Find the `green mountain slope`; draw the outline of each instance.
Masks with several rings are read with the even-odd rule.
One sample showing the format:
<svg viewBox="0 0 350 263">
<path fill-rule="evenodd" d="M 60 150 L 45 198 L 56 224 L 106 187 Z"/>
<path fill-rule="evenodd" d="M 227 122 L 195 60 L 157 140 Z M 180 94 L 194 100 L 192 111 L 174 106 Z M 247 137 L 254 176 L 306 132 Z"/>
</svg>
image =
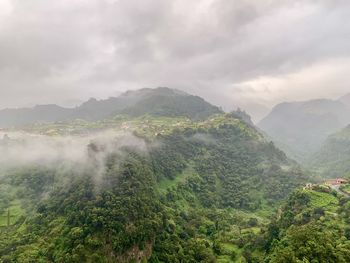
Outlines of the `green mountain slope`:
<svg viewBox="0 0 350 263">
<path fill-rule="evenodd" d="M 204 119 L 211 115 L 216 114 L 222 112 L 218 108 L 213 106 L 206 102 L 200 97 L 184 95 L 180 95 L 176 93 L 170 95 L 169 92 L 161 92 L 163 93 L 149 95 L 137 104 L 122 110 L 122 113 L 133 117 L 142 115 L 147 114 L 155 116 L 166 116 L 173 117 L 182 116 L 187 117 L 191 119 L 197 120 Z"/>
<path fill-rule="evenodd" d="M 350 200 L 342 195 L 332 191 L 324 186 L 314 186 L 313 189 L 300 190 L 293 193 L 277 218 L 269 227 L 263 236 L 261 243 L 255 243 L 255 246 L 266 252 L 264 262 L 276 263 L 281 262 L 350 262 L 350 223 L 349 219 L 350 211 Z"/>
<path fill-rule="evenodd" d="M 272 138 L 277 145 L 287 152 L 290 152 L 293 157 L 300 161 L 304 160 L 320 147 L 324 141 L 328 136 L 344 127 L 350 123 L 350 108 L 345 105 L 339 100 L 334 101 L 332 100 L 321 99 L 302 102 L 283 103 L 276 106 L 269 115 L 257 125 Z"/>
<path fill-rule="evenodd" d="M 332 178 L 337 177 L 341 177 L 345 175 L 350 174 L 350 125 L 340 131 L 328 137 L 328 138 L 322 146 L 311 158 L 308 165 L 313 169 L 325 177 Z"/>
<path fill-rule="evenodd" d="M 249 255 L 244 254 L 246 244 L 258 237 L 260 229 L 269 222 L 269 217 L 290 192 L 308 180 L 297 165 L 286 158 L 284 154 L 264 139 L 256 129 L 233 114 L 220 114 L 199 122 L 186 119 L 173 123 L 160 118 L 148 117 L 132 119 L 136 128 L 134 135 L 146 143 L 141 147 L 134 143 L 121 144 L 117 141 L 104 143 L 92 142 L 89 146 L 89 163 L 81 167 L 75 163 L 56 162 L 54 167 L 28 167 L 5 173 L 1 180 L 3 206 L 1 211 L 5 222 L 0 229 L 0 257 L 3 262 L 239 262 Z M 10 225 L 6 226 L 7 211 L 12 212 L 17 204 L 17 217 L 10 217 Z M 116 149 L 104 155 L 104 148 Z M 96 168 L 102 159 L 102 167 Z"/>
<path fill-rule="evenodd" d="M 47 123 L 61 121 L 70 121 L 78 119 L 93 121 L 101 120 L 112 117 L 119 114 L 123 114 L 135 117 L 147 114 L 158 116 L 180 116 L 187 117 L 191 119 L 204 119 L 214 114 L 223 113 L 219 108 L 210 104 L 201 98 L 196 96 L 190 95 L 178 90 L 163 87 L 154 89 L 142 89 L 134 91 L 129 91 L 117 97 L 113 97 L 105 100 L 100 100 L 92 99 L 75 108 L 65 108 L 54 105 L 43 105 L 32 108 L 18 109 L 8 109 L 0 111 L 0 128 L 18 126 L 39 123 Z"/>
</svg>

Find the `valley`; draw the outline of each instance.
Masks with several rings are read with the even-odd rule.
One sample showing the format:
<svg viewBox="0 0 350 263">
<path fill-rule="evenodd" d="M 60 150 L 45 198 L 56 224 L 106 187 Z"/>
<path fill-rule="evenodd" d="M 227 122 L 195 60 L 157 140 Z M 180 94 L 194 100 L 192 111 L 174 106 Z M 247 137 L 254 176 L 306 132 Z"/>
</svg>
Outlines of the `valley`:
<svg viewBox="0 0 350 263">
<path fill-rule="evenodd" d="M 349 73 L 350 1 L 210 0 L 78 0 L 43 1 L 0 0 L 0 263 L 350 263 L 350 104 Z"/>
<path fill-rule="evenodd" d="M 162 104 L 151 106 L 156 113 L 137 116 L 119 114 L 100 120 L 79 120 L 50 122 L 41 122 L 5 128 L 1 131 L 4 137 L 0 144 L 4 156 L 0 158 L 1 168 L 0 186 L 1 190 L 0 248 L 1 262 L 217 262 L 281 262 L 286 253 L 279 244 L 290 238 L 295 238 L 292 226 L 297 225 L 308 228 L 310 222 L 328 222 L 332 225 L 340 221 L 346 230 L 346 222 L 339 216 L 347 212 L 346 199 L 347 184 L 336 190 L 321 185 L 322 179 L 288 157 L 258 130 L 243 111 L 229 113 L 213 112 L 207 117 L 199 119 L 184 115 L 172 116 Z M 168 89 L 165 96 L 184 96 Z M 296 202 L 304 202 L 297 206 L 298 212 L 291 206 Z M 312 187 L 303 190 L 304 184 L 312 182 Z M 292 217 L 288 214 L 290 209 L 296 214 Z M 346 247 L 347 241 L 338 244 Z M 346 232 L 338 232 L 341 237 Z M 292 257 L 301 258 L 301 254 Z"/>
</svg>

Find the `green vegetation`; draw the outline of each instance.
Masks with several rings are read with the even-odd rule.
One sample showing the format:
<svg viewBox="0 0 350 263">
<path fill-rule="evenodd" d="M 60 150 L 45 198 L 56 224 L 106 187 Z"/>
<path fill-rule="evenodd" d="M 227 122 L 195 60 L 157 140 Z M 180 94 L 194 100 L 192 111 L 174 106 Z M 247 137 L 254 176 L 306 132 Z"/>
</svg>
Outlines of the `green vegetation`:
<svg viewBox="0 0 350 263">
<path fill-rule="evenodd" d="M 24 212 L 21 206 L 21 204 L 20 200 L 14 200 L 16 201 L 12 201 L 9 206 L 0 216 L 0 227 L 7 227 L 8 225 L 12 225 L 16 223 L 24 214 Z"/>
<path fill-rule="evenodd" d="M 153 139 L 159 135 L 168 135 L 172 134 L 174 130 L 183 131 L 187 129 L 203 129 L 216 128 L 222 125 L 234 125 L 242 131 L 258 138 L 262 139 L 262 135 L 245 123 L 233 113 L 229 114 L 221 114 L 213 115 L 209 118 L 201 121 L 194 121 L 185 117 L 175 117 L 159 116 L 145 115 L 138 117 L 130 118 L 124 115 L 118 115 L 112 118 L 94 122 L 82 120 L 77 120 L 66 122 L 57 122 L 46 124 L 37 124 L 24 126 L 19 129 L 19 128 L 8 129 L 9 132 L 21 130 L 33 134 L 38 134 L 52 136 L 77 135 L 83 136 L 88 134 L 92 134 L 101 131 L 110 130 L 132 132 L 144 138 Z"/>
<path fill-rule="evenodd" d="M 84 121 L 97 122 L 105 119 L 109 119 L 117 115 L 121 116 L 123 115 L 132 118 L 148 115 L 159 117 L 184 117 L 193 120 L 203 120 L 214 114 L 221 114 L 223 111 L 199 97 L 191 95 L 181 91 L 164 87 L 160 87 L 153 89 L 146 88 L 139 90 L 126 92 L 118 97 L 113 97 L 99 101 L 93 98 L 77 107 L 73 108 L 65 108 L 54 105 L 40 105 L 33 108 L 13 109 L 0 110 L 0 127 L 17 127 L 27 125 L 33 125 L 39 123 L 66 122 L 74 122 L 79 125 L 85 125 Z"/>
<path fill-rule="evenodd" d="M 313 190 L 299 190 L 294 192 L 283 207 L 281 212 L 276 217 L 262 233 L 261 238 L 254 241 L 246 253 L 252 255 L 252 262 L 263 262 L 276 263 L 289 262 L 293 263 L 302 262 L 349 262 L 350 258 L 350 241 L 349 230 L 350 200 L 325 187 L 315 186 Z M 260 257 L 253 257 L 255 251 L 260 251 Z"/>
<path fill-rule="evenodd" d="M 262 120 L 258 125 L 263 131 L 267 133 L 278 146 L 292 157 L 303 163 L 317 151 L 322 145 L 328 136 L 338 131 L 350 123 L 350 109 L 339 100 L 317 99 L 313 100 L 296 102 L 286 102 L 279 104 L 272 109 L 271 113 Z"/>
<path fill-rule="evenodd" d="M 340 187 L 340 191 L 341 190 L 346 193 L 350 194 L 350 184 L 345 184 L 347 185 L 343 185 Z"/>
<path fill-rule="evenodd" d="M 205 101 L 201 98 L 196 96 L 192 96 L 185 93 L 170 89 L 166 88 L 158 88 L 147 94 L 139 101 L 134 105 L 127 107 L 120 112 L 121 114 L 125 114 L 132 117 L 139 116 L 146 114 L 154 116 L 166 116 L 173 117 L 184 116 L 191 119 L 195 120 L 199 120 L 204 119 L 214 114 L 223 113 L 220 109 L 212 105 Z"/>
<path fill-rule="evenodd" d="M 328 193 L 321 192 L 310 190 L 311 191 L 305 190 L 304 192 L 309 199 L 309 203 L 308 205 L 312 208 L 324 208 L 328 210 L 328 211 L 333 209 L 337 206 L 338 202 L 338 199 L 334 196 Z"/>
<path fill-rule="evenodd" d="M 350 173 L 350 125 L 348 127 L 328 137 L 328 138 L 320 149 L 314 154 L 310 160 L 308 165 L 314 170 L 325 177 L 331 178 L 340 177 L 346 175 Z"/>
<path fill-rule="evenodd" d="M 102 122 L 99 128 L 122 127 L 146 141 L 148 151 L 138 150 L 131 146 L 125 146 L 106 156 L 102 175 L 98 175 L 99 170 L 58 162 L 52 167 L 25 167 L 6 174 L 0 180 L 0 184 L 5 190 L 1 197 L 4 201 L 2 214 L 9 208 L 17 217 L 10 227 L 2 227 L 0 234 L 0 262 L 232 262 L 244 262 L 263 256 L 263 252 L 253 246 L 260 238 L 278 207 L 295 188 L 303 185 L 308 178 L 295 163 L 291 161 L 271 143 L 267 142 L 259 132 L 240 114 L 220 114 L 198 122 L 182 117 L 177 118 L 146 116 L 127 119 L 122 116 Z M 49 125 L 34 126 L 38 132 L 60 129 L 74 133 L 62 123 Z M 324 197 L 326 206 L 335 201 Z M 89 131 L 90 123 L 80 122 Z"/>
</svg>

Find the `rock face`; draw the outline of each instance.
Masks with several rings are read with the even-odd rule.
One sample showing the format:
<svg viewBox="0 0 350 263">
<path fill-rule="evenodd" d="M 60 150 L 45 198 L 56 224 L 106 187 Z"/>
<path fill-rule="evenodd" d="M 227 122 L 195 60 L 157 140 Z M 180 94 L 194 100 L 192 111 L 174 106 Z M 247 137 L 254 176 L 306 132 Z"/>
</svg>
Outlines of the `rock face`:
<svg viewBox="0 0 350 263">
<path fill-rule="evenodd" d="M 350 123 L 350 107 L 344 104 L 346 96 L 339 100 L 329 100 L 323 99 L 299 102 L 282 103 L 273 108 L 270 114 L 261 121 L 258 125 L 265 132 L 284 150 L 290 154 L 295 158 L 301 160 L 312 153 L 317 150 L 329 135 L 341 129 Z"/>
</svg>

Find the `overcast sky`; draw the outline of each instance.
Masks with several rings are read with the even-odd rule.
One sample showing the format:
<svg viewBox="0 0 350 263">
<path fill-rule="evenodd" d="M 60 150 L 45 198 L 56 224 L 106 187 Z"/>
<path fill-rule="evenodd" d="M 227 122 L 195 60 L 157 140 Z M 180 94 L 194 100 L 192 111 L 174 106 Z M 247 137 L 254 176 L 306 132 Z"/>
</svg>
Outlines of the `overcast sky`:
<svg viewBox="0 0 350 263">
<path fill-rule="evenodd" d="M 61 105 L 73 105 L 90 97 L 103 98 L 117 95 L 126 90 L 147 87 L 166 86 L 181 89 L 200 96 L 227 109 L 237 105 L 252 111 L 262 112 L 264 107 L 269 107 L 281 101 L 324 97 L 335 98 L 350 91 L 350 1 L 346 0 L 189 0 L 61 0 L 57 1 L 39 0 L 0 0 L 0 108 L 27 106 L 39 103 L 57 103 Z"/>
</svg>

